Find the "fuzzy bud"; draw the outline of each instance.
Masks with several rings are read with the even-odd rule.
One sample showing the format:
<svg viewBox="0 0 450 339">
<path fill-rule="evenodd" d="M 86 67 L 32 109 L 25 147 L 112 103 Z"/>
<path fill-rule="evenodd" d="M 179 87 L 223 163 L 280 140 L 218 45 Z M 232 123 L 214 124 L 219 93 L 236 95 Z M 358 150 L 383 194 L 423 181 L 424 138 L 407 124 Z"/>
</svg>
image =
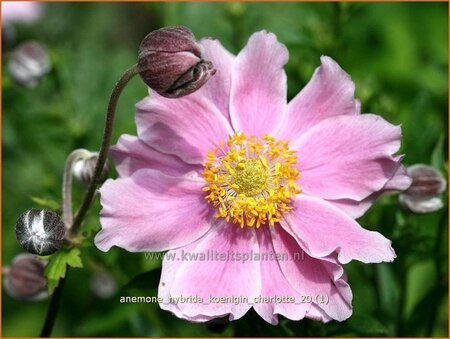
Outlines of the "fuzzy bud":
<svg viewBox="0 0 450 339">
<path fill-rule="evenodd" d="M 65 226 L 59 215 L 51 211 L 45 210 L 31 209 L 21 215 L 17 222 L 15 227 L 16 237 L 21 246 L 28 252 L 34 254 L 42 256 L 50 255 L 60 249 L 63 243 L 65 236 Z"/>
<path fill-rule="evenodd" d="M 408 175 L 412 178 L 412 183 L 410 187 L 399 196 L 400 203 L 406 208 L 416 213 L 430 213 L 442 208 L 443 204 L 441 198 L 441 193 L 445 191 L 446 185 L 446 181 L 438 171 L 431 166 L 421 164 L 417 164 L 407 168 Z"/>
<path fill-rule="evenodd" d="M 84 185 L 88 186 L 94 175 L 95 169 L 98 159 L 98 153 L 93 153 L 89 158 L 76 161 L 72 168 L 72 173 L 77 180 Z M 104 166 L 99 180 L 104 181 L 108 177 L 109 171 L 109 166 L 107 161 Z"/>
<path fill-rule="evenodd" d="M 10 267 L 3 268 L 4 278 L 4 287 L 7 293 L 12 297 L 19 300 L 32 301 L 44 300 L 48 297 L 47 286 L 47 281 L 44 275 L 44 271 L 46 266 L 46 262 L 28 254 L 22 254 L 15 257 L 12 262 Z"/>
<path fill-rule="evenodd" d="M 28 87 L 34 87 L 38 84 L 42 77 L 50 71 L 51 67 L 51 63 L 49 55 L 45 47 L 39 43 L 34 41 L 29 41 L 21 44 L 12 52 L 8 65 L 8 69 L 12 77 L 19 83 Z"/>
<path fill-rule="evenodd" d="M 178 26 L 180 27 L 168 27 L 153 31 L 144 38 L 139 48 L 138 61 L 138 68 L 140 76 L 147 85 L 162 96 L 170 98 L 175 98 L 184 96 L 196 91 L 203 86 L 216 71 L 213 65 L 210 61 L 203 60 L 202 55 L 202 47 L 197 42 L 192 32 L 186 27 Z"/>
</svg>

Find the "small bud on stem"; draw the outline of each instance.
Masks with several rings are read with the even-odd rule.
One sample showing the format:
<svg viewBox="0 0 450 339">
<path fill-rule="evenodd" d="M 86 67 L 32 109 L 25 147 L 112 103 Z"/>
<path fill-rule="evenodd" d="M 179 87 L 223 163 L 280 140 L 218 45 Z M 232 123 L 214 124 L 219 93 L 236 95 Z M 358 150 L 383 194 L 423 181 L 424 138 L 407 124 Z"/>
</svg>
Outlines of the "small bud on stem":
<svg viewBox="0 0 450 339">
<path fill-rule="evenodd" d="M 110 144 L 117 104 L 122 91 L 135 74 L 139 74 L 146 84 L 162 96 L 176 98 L 189 94 L 197 90 L 206 83 L 211 76 L 215 74 L 215 70 L 211 62 L 202 59 L 201 47 L 196 41 L 191 31 L 184 27 L 169 27 L 150 33 L 141 44 L 139 51 L 138 63 L 130 67 L 121 77 L 114 87 L 108 104 L 102 141 L 98 157 L 92 166 L 96 165 L 93 172 L 88 170 L 78 176 L 83 180 L 90 176 L 89 185 L 77 214 L 72 219 L 71 202 L 66 198 L 70 192 L 67 188 L 70 179 L 66 180 L 66 176 L 72 174 L 72 168 L 69 164 L 69 158 L 66 164 L 65 178 L 63 182 L 63 206 L 62 238 L 64 238 L 64 223 L 68 231 L 66 236 L 69 241 L 75 237 L 82 222 L 90 206 L 96 191 L 97 187 L 105 173 L 105 165 Z M 61 284 L 55 292 L 46 319 L 41 336 L 49 336 L 56 316 L 56 312 L 52 305 L 57 305 L 61 289 Z M 24 221 L 22 221 L 19 233 L 25 233 Z M 27 243 L 29 237 L 25 238 L 22 242 Z M 77 167 L 73 172 L 76 176 Z M 67 171 L 70 166 L 71 170 Z M 90 166 L 86 164 L 86 168 Z"/>
<path fill-rule="evenodd" d="M 215 70 L 211 62 L 205 61 L 201 58 L 201 47 L 197 44 L 191 31 L 184 27 L 168 27 L 150 33 L 143 41 L 139 49 L 138 63 L 129 68 L 122 76 L 114 87 L 108 105 L 102 142 L 93 176 L 79 210 L 74 219 L 70 231 L 70 237 L 75 235 L 83 220 L 94 196 L 98 183 L 103 171 L 109 149 L 117 104 L 120 95 L 127 84 L 136 74 L 140 74 L 145 83 L 161 95 L 172 98 L 181 97 L 197 90 L 206 83 L 211 76 L 215 74 Z M 175 65 L 174 69 L 164 66 L 164 62 Z M 156 64 L 153 68 L 152 61 Z M 169 72 L 165 75 L 163 71 Z"/>
<path fill-rule="evenodd" d="M 98 160 L 98 153 L 91 153 L 91 156 L 87 158 L 77 160 L 73 165 L 72 169 L 72 173 L 77 180 L 82 184 L 88 186 L 93 177 L 96 164 Z M 109 173 L 109 167 L 108 162 L 106 162 L 101 173 L 101 177 L 99 179 L 100 182 L 105 181 Z"/>
<path fill-rule="evenodd" d="M 408 175 L 412 177 L 412 183 L 410 187 L 399 196 L 400 203 L 406 208 L 415 213 L 430 213 L 440 209 L 443 205 L 441 198 L 441 193 L 445 191 L 446 185 L 446 181 L 440 173 L 435 169 L 432 166 L 420 164 L 416 164 L 407 168 Z"/>
<path fill-rule="evenodd" d="M 216 71 L 211 62 L 203 60 L 201 50 L 201 46 L 197 43 L 193 34 L 187 27 L 167 27 L 152 32 L 145 37 L 139 48 L 138 65 L 139 74 L 145 83 L 159 94 L 165 97 L 171 98 L 175 98 L 187 95 L 197 90 L 205 84 Z"/>
<path fill-rule="evenodd" d="M 60 217 L 54 212 L 46 210 L 31 209 L 21 215 L 17 222 L 15 227 L 16 237 L 21 246 L 28 252 L 34 254 L 42 256 L 50 255 L 58 250 L 63 244 L 65 233 L 65 227 Z"/>
<path fill-rule="evenodd" d="M 46 299 L 48 297 L 47 286 L 47 281 L 44 275 L 44 270 L 46 266 L 46 262 L 28 254 L 22 254 L 15 257 L 12 262 L 10 267 L 4 268 L 4 286 L 7 293 L 12 297 L 20 300 L 31 301 L 37 301 Z"/>
</svg>

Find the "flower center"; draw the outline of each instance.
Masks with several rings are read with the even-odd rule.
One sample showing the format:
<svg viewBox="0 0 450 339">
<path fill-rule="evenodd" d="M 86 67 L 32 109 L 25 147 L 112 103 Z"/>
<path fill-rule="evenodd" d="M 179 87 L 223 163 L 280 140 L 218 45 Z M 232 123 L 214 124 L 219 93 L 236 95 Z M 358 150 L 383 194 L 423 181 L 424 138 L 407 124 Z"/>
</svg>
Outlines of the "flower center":
<svg viewBox="0 0 450 339">
<path fill-rule="evenodd" d="M 239 132 L 229 136 L 226 145 L 220 143 L 216 149 L 208 152 L 203 174 L 207 184 L 203 189 L 207 194 L 205 198 L 208 202 L 217 208 L 216 218 L 223 218 L 241 226 L 258 227 L 268 223 L 272 225 L 280 220 L 282 214 L 292 209 L 290 205 L 292 197 L 301 192 L 296 182 L 299 177 L 298 169 L 294 166 L 297 161 L 295 151 L 289 150 L 287 141 L 278 141 L 266 134 L 260 139 L 253 136 L 248 137 L 243 133 Z"/>
<path fill-rule="evenodd" d="M 258 159 L 251 158 L 249 159 L 244 159 L 238 163 L 235 169 L 235 173 L 232 175 L 234 183 L 238 187 L 236 191 L 243 194 L 247 196 L 255 196 L 259 194 L 264 191 L 267 187 L 270 172 L 264 165 L 262 161 L 258 157 Z"/>
</svg>

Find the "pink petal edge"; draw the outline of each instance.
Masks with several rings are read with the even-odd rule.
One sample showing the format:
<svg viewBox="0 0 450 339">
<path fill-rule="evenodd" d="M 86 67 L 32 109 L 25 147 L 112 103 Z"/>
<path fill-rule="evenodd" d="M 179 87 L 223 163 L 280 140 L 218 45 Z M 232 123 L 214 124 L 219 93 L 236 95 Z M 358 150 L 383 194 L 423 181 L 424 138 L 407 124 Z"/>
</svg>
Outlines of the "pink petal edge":
<svg viewBox="0 0 450 339">
<path fill-rule="evenodd" d="M 299 194 L 293 202 L 294 209 L 284 216 L 280 223 L 287 232 L 296 239 L 300 247 L 313 257 L 318 258 L 326 257 L 335 252 L 338 254 L 337 258 L 340 264 L 345 264 L 354 259 L 366 263 L 392 262 L 396 256 L 390 241 L 377 232 L 369 231 L 363 228 L 354 220 L 338 208 L 326 201 L 319 198 L 312 197 L 305 194 Z"/>
<path fill-rule="evenodd" d="M 305 87 L 289 102 L 287 113 L 279 130 L 276 134 L 276 137 L 283 140 L 293 140 L 321 121 L 332 116 L 345 115 L 354 115 L 360 113 L 360 101 L 354 98 L 355 86 L 350 76 L 331 58 L 327 56 L 321 56 L 321 66 L 316 69 L 311 79 Z"/>
<path fill-rule="evenodd" d="M 230 114 L 234 130 L 261 136 L 274 130 L 279 123 L 287 107 L 286 97 L 287 93 L 287 78 L 283 68 L 289 57 L 287 48 L 279 42 L 274 34 L 263 31 L 252 34 L 247 44 L 235 59 L 232 74 L 230 105 Z"/>
<path fill-rule="evenodd" d="M 165 154 L 157 151 L 134 136 L 124 134 L 119 139 L 116 145 L 112 146 L 110 152 L 115 164 L 116 169 L 121 177 L 131 176 L 135 171 L 142 169 L 155 169 L 170 176 L 181 176 L 193 171 L 201 172 L 202 168 L 201 166 L 189 165 L 176 156 Z"/>
<path fill-rule="evenodd" d="M 259 263 L 255 261 L 221 260 L 183 260 L 183 253 L 199 254 L 214 251 L 218 253 L 246 253 L 258 251 L 258 244 L 254 230 L 250 228 L 242 228 L 223 222 L 214 226 L 209 233 L 191 245 L 172 251 L 168 252 L 164 260 L 158 294 L 164 301 L 159 304 L 161 308 L 170 311 L 181 318 L 193 321 L 205 321 L 210 319 L 229 315 L 229 320 L 235 320 L 240 318 L 251 308 L 251 304 L 239 303 L 210 303 L 209 296 L 217 297 L 244 296 L 251 300 L 260 293 L 261 287 Z M 169 296 L 175 297 L 184 296 L 198 296 L 203 298 L 203 303 L 176 303 L 169 299 Z M 169 253 L 177 258 L 169 260 Z"/>
<path fill-rule="evenodd" d="M 200 177 L 191 173 L 181 177 L 170 177 L 156 170 L 146 169 L 140 169 L 129 177 L 106 181 L 100 189 L 102 209 L 100 217 L 102 228 L 95 238 L 95 244 L 101 251 L 107 251 L 113 246 L 121 247 L 131 252 L 154 251 L 162 251 L 186 245 L 198 239 L 210 229 L 214 220 L 214 212 L 204 201 L 203 182 Z"/>
</svg>

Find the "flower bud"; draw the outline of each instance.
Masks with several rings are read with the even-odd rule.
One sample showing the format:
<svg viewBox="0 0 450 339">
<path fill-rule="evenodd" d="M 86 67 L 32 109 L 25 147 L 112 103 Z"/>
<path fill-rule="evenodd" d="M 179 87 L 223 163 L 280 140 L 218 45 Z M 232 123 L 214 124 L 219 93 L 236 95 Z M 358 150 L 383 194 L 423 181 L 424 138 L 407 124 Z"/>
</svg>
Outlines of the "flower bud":
<svg viewBox="0 0 450 339">
<path fill-rule="evenodd" d="M 15 227 L 16 237 L 21 246 L 28 252 L 34 254 L 42 256 L 50 255 L 60 249 L 63 243 L 65 236 L 65 226 L 58 214 L 51 211 L 45 210 L 31 209 L 21 215 L 17 222 Z"/>
<path fill-rule="evenodd" d="M 32 255 L 26 254 L 22 254 L 15 257 L 12 262 L 10 267 L 6 267 L 3 269 L 4 277 L 4 287 L 7 293 L 12 297 L 20 300 L 33 301 L 43 300 L 48 297 L 47 286 L 47 281 L 44 275 L 44 270 L 46 266 L 46 262 L 39 259 Z"/>
<path fill-rule="evenodd" d="M 408 175 L 412 178 L 412 183 L 410 187 L 399 196 L 400 203 L 406 208 L 416 213 L 429 213 L 442 208 L 443 204 L 441 198 L 441 193 L 445 191 L 446 185 L 446 181 L 439 172 L 432 167 L 432 166 L 420 164 L 416 164 L 407 168 Z"/>
<path fill-rule="evenodd" d="M 92 153 L 92 156 L 86 159 L 81 159 L 75 162 L 72 168 L 72 173 L 77 180 L 84 185 L 88 186 L 94 175 L 95 169 L 98 159 L 98 153 Z M 101 174 L 100 181 L 104 181 L 108 177 L 109 171 L 109 166 L 107 161 L 104 166 Z"/>
<path fill-rule="evenodd" d="M 12 53 L 8 65 L 8 69 L 12 77 L 19 83 L 28 87 L 34 87 L 38 84 L 42 77 L 50 71 L 51 67 L 51 60 L 45 47 L 37 42 L 33 41 L 28 41 L 18 46 Z"/>
<path fill-rule="evenodd" d="M 211 76 L 215 74 L 216 70 L 211 62 L 202 59 L 201 46 L 197 43 L 193 34 L 187 27 L 167 27 L 152 32 L 146 36 L 139 47 L 138 62 L 138 68 L 140 76 L 147 85 L 162 96 L 170 98 L 175 98 L 187 95 L 197 90 L 207 82 Z"/>
<path fill-rule="evenodd" d="M 106 272 L 96 272 L 92 278 L 90 282 L 90 286 L 92 291 L 96 296 L 100 298 L 105 299 L 112 297 L 116 293 L 117 289 L 117 283 L 113 276 Z"/>
</svg>

